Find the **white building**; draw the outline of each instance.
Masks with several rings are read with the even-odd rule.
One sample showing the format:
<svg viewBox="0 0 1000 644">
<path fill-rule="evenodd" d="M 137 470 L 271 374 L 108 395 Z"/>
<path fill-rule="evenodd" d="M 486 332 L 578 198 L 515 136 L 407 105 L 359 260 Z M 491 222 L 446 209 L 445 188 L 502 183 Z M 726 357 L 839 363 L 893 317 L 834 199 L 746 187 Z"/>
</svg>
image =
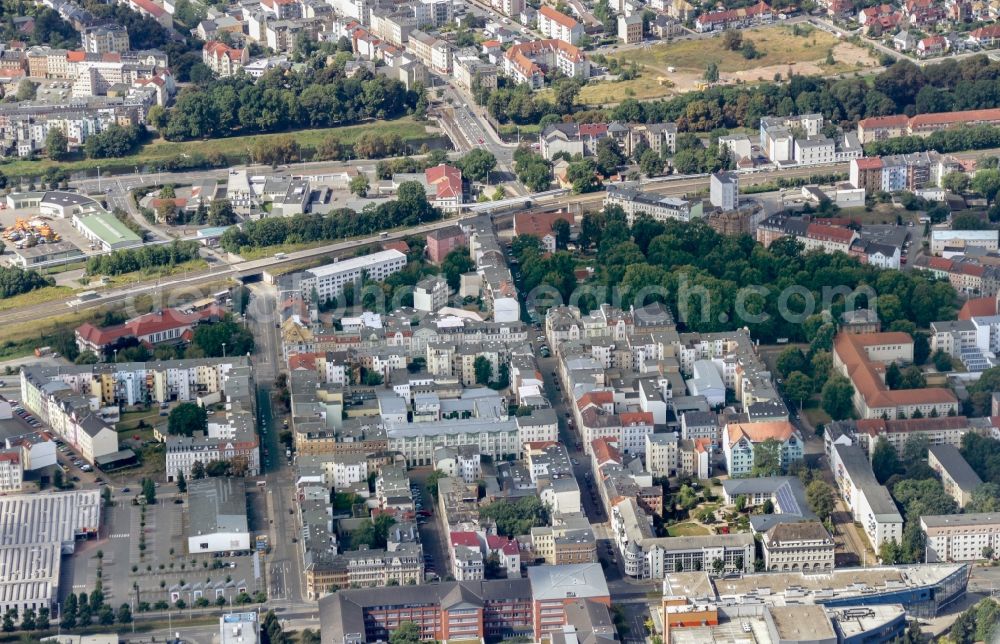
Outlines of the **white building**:
<svg viewBox="0 0 1000 644">
<path fill-rule="evenodd" d="M 441 447 L 435 450 L 435 469 L 445 472 L 449 477 L 459 478 L 467 484 L 472 484 L 482 477 L 481 458 L 478 447 L 471 445 L 463 445 L 456 447 Z"/>
<path fill-rule="evenodd" d="M 719 407 L 725 404 L 726 388 L 719 370 L 712 360 L 697 360 L 693 366 L 693 377 L 686 382 L 689 394 L 693 396 L 701 395 L 705 397 L 711 407 Z"/>
<path fill-rule="evenodd" d="M 358 287 L 364 277 L 376 281 L 380 281 L 404 268 L 407 262 L 405 253 L 393 249 L 340 261 L 304 271 L 301 275 L 300 286 L 303 297 L 308 300 L 317 297 L 320 302 L 338 297 L 343 291 L 345 285 L 350 284 Z"/>
<path fill-rule="evenodd" d="M 930 250 L 933 255 L 942 255 L 946 248 L 958 248 L 977 247 L 992 251 L 998 250 L 998 238 L 1000 231 L 996 230 L 932 230 Z"/>
<path fill-rule="evenodd" d="M 927 563 L 950 561 L 972 561 L 986 558 L 987 553 L 995 560 L 1000 554 L 1000 514 L 990 513 L 972 513 L 970 514 L 938 515 L 923 515 L 920 520 L 922 529 L 926 537 Z"/>
<path fill-rule="evenodd" d="M 575 19 L 562 13 L 547 5 L 542 5 L 538 12 L 538 30 L 547 38 L 557 39 L 575 45 L 583 35 L 584 29 Z"/>
<path fill-rule="evenodd" d="M 446 280 L 440 277 L 429 277 L 417 283 L 414 288 L 413 301 L 413 305 L 416 310 L 431 313 L 435 312 L 448 305 L 450 290 Z"/>
<path fill-rule="evenodd" d="M 855 445 L 845 445 L 835 444 L 832 450 L 830 462 L 841 496 L 847 504 L 857 522 L 861 523 L 876 552 L 883 542 L 893 539 L 898 543 L 901 541 L 903 521 L 896 505 L 885 486 L 879 484 L 874 475 L 868 458 L 861 448 Z"/>
<path fill-rule="evenodd" d="M 712 205 L 723 210 L 728 211 L 734 210 L 738 208 L 739 200 L 739 181 L 736 174 L 728 172 L 720 172 L 711 174 L 710 185 L 710 200 Z"/>
<path fill-rule="evenodd" d="M 797 137 L 794 141 L 794 160 L 801 165 L 810 165 L 831 164 L 837 161 L 836 156 L 835 144 L 833 140 L 823 136 L 818 136 L 802 139 Z"/>
<path fill-rule="evenodd" d="M 22 461 L 20 449 L 5 449 L 0 451 L 0 492 L 5 493 L 21 491 L 23 484 L 24 463 Z"/>
<path fill-rule="evenodd" d="M 248 527 L 245 485 L 243 479 L 218 477 L 191 481 L 188 485 L 188 519 L 189 533 L 187 539 L 189 553 L 207 553 L 227 551 L 246 551 L 250 549 L 250 535 Z"/>
<path fill-rule="evenodd" d="M 652 433 L 646 435 L 646 469 L 655 476 L 672 476 L 677 469 L 679 450 L 679 439 L 676 433 L 671 432 L 667 433 Z"/>
</svg>

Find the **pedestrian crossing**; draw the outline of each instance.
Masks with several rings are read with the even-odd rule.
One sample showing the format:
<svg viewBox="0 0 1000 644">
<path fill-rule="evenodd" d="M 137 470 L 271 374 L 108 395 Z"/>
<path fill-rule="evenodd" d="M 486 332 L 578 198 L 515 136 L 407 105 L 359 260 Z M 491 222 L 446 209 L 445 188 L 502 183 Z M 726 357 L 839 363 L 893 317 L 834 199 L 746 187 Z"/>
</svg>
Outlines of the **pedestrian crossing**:
<svg viewBox="0 0 1000 644">
<path fill-rule="evenodd" d="M 113 534 L 108 538 L 115 539 L 125 539 L 130 538 L 130 533 L 116 533 L 118 534 Z"/>
</svg>

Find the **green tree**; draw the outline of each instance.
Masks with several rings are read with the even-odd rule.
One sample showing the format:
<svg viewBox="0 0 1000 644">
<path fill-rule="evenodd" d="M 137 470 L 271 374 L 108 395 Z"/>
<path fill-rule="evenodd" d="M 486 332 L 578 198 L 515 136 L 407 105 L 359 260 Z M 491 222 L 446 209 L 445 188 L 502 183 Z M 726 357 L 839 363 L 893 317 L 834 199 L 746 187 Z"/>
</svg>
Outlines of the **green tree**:
<svg viewBox="0 0 1000 644">
<path fill-rule="evenodd" d="M 853 384 L 840 374 L 828 379 L 822 390 L 822 408 L 835 420 L 842 420 L 851 416 L 853 409 Z"/>
<path fill-rule="evenodd" d="M 420 628 L 417 624 L 411 621 L 404 621 L 399 624 L 397 628 L 390 633 L 389 640 L 390 644 L 418 644 L 423 640 Z"/>
<path fill-rule="evenodd" d="M 939 348 L 938 350 L 934 352 L 932 359 L 935 369 L 940 372 L 945 373 L 952 371 L 953 367 L 952 360 L 949 354 Z"/>
<path fill-rule="evenodd" d="M 772 438 L 753 445 L 753 466 L 752 475 L 756 477 L 773 476 L 781 473 L 781 456 L 782 444 L 777 440 Z"/>
<path fill-rule="evenodd" d="M 358 175 L 352 178 L 349 184 L 350 192 L 361 197 L 366 197 L 370 186 L 369 181 L 366 175 L 360 172 Z"/>
<path fill-rule="evenodd" d="M 197 480 L 206 478 L 205 464 L 200 461 L 201 460 L 197 460 L 192 463 L 192 479 Z"/>
<path fill-rule="evenodd" d="M 132 615 L 130 606 L 128 603 L 124 603 L 118 608 L 116 619 L 119 624 L 127 624 L 132 622 Z"/>
<path fill-rule="evenodd" d="M 474 361 L 473 365 L 476 383 L 482 385 L 487 385 L 491 381 L 492 373 L 492 363 L 484 356 L 477 356 Z"/>
<path fill-rule="evenodd" d="M 438 484 L 440 479 L 448 477 L 446 473 L 440 470 L 435 470 L 426 478 L 426 484 L 430 499 L 435 500 L 438 498 Z"/>
<path fill-rule="evenodd" d="M 577 161 L 571 162 L 567 169 L 567 178 L 572 185 L 572 189 L 575 194 L 579 194 L 593 192 L 599 189 L 602 184 L 597 175 L 597 166 L 593 159 L 588 158 Z"/>
<path fill-rule="evenodd" d="M 155 483 L 152 479 L 146 478 L 142 480 L 142 493 L 146 500 L 147 504 L 154 504 L 156 501 L 156 490 Z"/>
<path fill-rule="evenodd" d="M 36 614 L 35 610 L 31 608 L 26 608 L 23 614 L 20 629 L 23 631 L 34 631 L 37 627 Z"/>
<path fill-rule="evenodd" d="M 785 377 L 795 371 L 803 372 L 806 371 L 806 359 L 802 352 L 799 348 L 790 346 L 783 349 L 776 360 L 775 365 L 780 374 Z"/>
<path fill-rule="evenodd" d="M 464 155 L 455 165 L 462 171 L 463 177 L 471 181 L 482 182 L 487 182 L 489 173 L 493 171 L 497 164 L 496 158 L 492 153 L 485 149 L 481 148 L 474 148 Z"/>
<path fill-rule="evenodd" d="M 900 389 L 902 377 L 901 371 L 896 363 L 892 362 L 886 367 L 885 376 L 885 385 L 891 389 Z"/>
<path fill-rule="evenodd" d="M 46 154 L 51 160 L 58 161 L 64 161 L 68 156 L 68 140 L 65 134 L 61 128 L 51 128 L 46 136 L 45 145 Z"/>
<path fill-rule="evenodd" d="M 821 480 L 817 479 L 809 483 L 806 489 L 806 498 L 814 513 L 822 520 L 826 520 L 832 513 L 835 507 L 835 499 L 833 491 L 830 486 Z"/>
<path fill-rule="evenodd" d="M 176 484 L 179 492 L 183 494 L 187 492 L 187 484 L 186 479 L 182 471 L 178 470 L 176 478 Z"/>
<path fill-rule="evenodd" d="M 203 432 L 207 430 L 207 411 L 197 403 L 183 402 L 173 408 L 168 417 L 167 429 L 169 435 L 181 435 L 189 437 L 195 432 Z"/>
<path fill-rule="evenodd" d="M 714 62 L 710 62 L 706 68 L 703 76 L 704 80 L 709 83 L 713 83 L 718 82 L 719 78 L 719 70 L 718 65 Z"/>
<path fill-rule="evenodd" d="M 965 506 L 964 510 L 969 513 L 985 513 L 1000 512 L 1000 484 L 993 482 L 984 482 L 975 488 L 972 493 L 969 503 Z"/>
<path fill-rule="evenodd" d="M 784 384 L 784 388 L 789 397 L 799 402 L 800 410 L 804 401 L 810 397 L 813 391 L 813 382 L 809 377 L 800 371 L 794 371 L 787 376 Z"/>
<path fill-rule="evenodd" d="M 496 521 L 498 533 L 504 536 L 512 537 L 529 533 L 531 528 L 548 524 L 549 512 L 538 497 L 534 496 L 523 497 L 512 503 L 508 501 L 497 501 L 480 507 L 480 516 Z"/>
<path fill-rule="evenodd" d="M 872 454 L 872 469 L 878 481 L 883 484 L 896 474 L 900 473 L 901 467 L 897 453 L 895 449 L 885 438 L 880 436 L 876 441 Z"/>
<path fill-rule="evenodd" d="M 552 225 L 552 230 L 556 237 L 556 245 L 558 249 L 565 249 L 570 240 L 571 228 L 570 223 L 565 219 L 559 218 Z"/>
<path fill-rule="evenodd" d="M 24 79 L 19 82 L 15 97 L 17 101 L 27 101 L 34 100 L 37 95 L 38 84 L 28 79 Z"/>
<path fill-rule="evenodd" d="M 372 549 L 386 548 L 386 542 L 389 529 L 395 523 L 395 519 L 390 516 L 384 515 L 380 515 L 369 522 L 365 522 L 362 526 L 355 530 L 351 534 L 351 547 L 356 548 L 362 545 L 366 545 Z"/>
</svg>

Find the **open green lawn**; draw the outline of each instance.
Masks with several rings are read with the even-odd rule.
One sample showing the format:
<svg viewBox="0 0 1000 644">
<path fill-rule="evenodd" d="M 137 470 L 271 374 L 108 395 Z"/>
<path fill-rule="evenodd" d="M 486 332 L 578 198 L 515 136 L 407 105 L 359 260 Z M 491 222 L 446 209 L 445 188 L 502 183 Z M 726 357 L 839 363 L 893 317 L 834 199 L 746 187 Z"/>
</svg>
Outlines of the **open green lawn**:
<svg viewBox="0 0 1000 644">
<path fill-rule="evenodd" d="M 0 299 L 0 311 L 26 306 L 36 305 L 49 301 L 69 296 L 74 292 L 71 288 L 64 286 L 48 286 L 13 297 Z"/>
<path fill-rule="evenodd" d="M 203 270 L 208 267 L 208 263 L 203 259 L 194 259 L 189 261 L 171 266 L 166 266 L 151 268 L 113 276 L 109 276 L 108 281 L 109 286 L 115 287 L 120 286 L 124 286 L 137 281 L 147 280 L 153 278 L 162 278 L 181 274 L 186 272 Z M 83 278 L 88 281 L 92 278 L 91 277 Z"/>
<path fill-rule="evenodd" d="M 672 525 L 667 528 L 668 534 L 671 537 L 690 536 L 698 536 L 709 535 L 710 533 L 708 529 L 698 524 L 689 522 Z"/>
<path fill-rule="evenodd" d="M 303 149 L 313 149 L 328 138 L 335 138 L 343 145 L 353 145 L 363 133 L 397 134 L 405 141 L 419 141 L 427 137 L 425 125 L 416 121 L 411 116 L 391 121 L 376 121 L 359 125 L 334 128 L 323 128 L 276 134 L 251 135 L 200 141 L 172 142 L 157 140 L 146 144 L 135 154 L 125 157 L 109 159 L 87 159 L 58 163 L 46 160 L 30 161 L 16 161 L 0 165 L 0 169 L 5 175 L 13 177 L 22 176 L 29 177 L 42 175 L 50 166 L 58 166 L 70 173 L 81 171 L 95 170 L 98 165 L 105 169 L 113 168 L 130 169 L 134 166 L 155 166 L 159 162 L 194 153 L 205 154 L 212 152 L 220 153 L 234 161 L 243 157 L 259 140 L 292 135 Z"/>
<path fill-rule="evenodd" d="M 159 409 L 156 407 L 152 407 L 148 410 L 144 410 L 127 412 L 122 413 L 119 422 L 116 426 L 116 430 L 120 432 L 136 430 L 140 424 L 144 422 L 143 428 L 153 427 L 167 418 L 159 416 Z"/>
</svg>

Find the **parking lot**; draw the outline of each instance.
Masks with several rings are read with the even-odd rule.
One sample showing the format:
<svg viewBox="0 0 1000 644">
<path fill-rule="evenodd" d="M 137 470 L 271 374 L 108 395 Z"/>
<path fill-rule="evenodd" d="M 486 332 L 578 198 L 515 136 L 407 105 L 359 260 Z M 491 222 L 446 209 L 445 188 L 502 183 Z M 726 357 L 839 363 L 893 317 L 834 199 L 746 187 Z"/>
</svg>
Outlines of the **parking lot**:
<svg viewBox="0 0 1000 644">
<path fill-rule="evenodd" d="M 95 588 L 99 568 L 103 589 L 112 605 L 132 601 L 149 603 L 151 607 L 161 600 L 173 604 L 178 596 L 189 606 L 201 596 L 214 602 L 220 589 L 228 600 L 243 591 L 253 594 L 257 588 L 254 575 L 254 557 L 249 553 L 224 553 L 190 554 L 186 552 L 188 526 L 186 512 L 186 496 L 164 486 L 157 489 L 157 503 L 150 505 L 133 505 L 138 489 L 131 487 L 116 489 L 113 494 L 114 506 L 105 510 L 105 522 L 98 540 L 81 544 L 75 556 L 67 560 L 63 568 L 61 589 L 87 593 Z"/>
</svg>

